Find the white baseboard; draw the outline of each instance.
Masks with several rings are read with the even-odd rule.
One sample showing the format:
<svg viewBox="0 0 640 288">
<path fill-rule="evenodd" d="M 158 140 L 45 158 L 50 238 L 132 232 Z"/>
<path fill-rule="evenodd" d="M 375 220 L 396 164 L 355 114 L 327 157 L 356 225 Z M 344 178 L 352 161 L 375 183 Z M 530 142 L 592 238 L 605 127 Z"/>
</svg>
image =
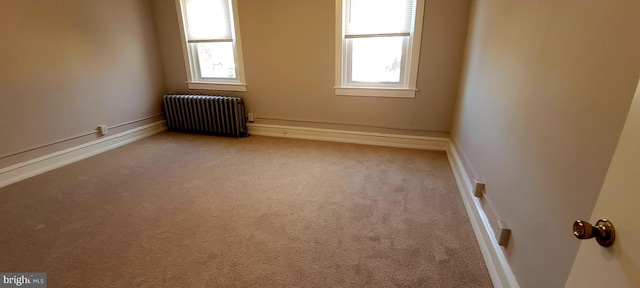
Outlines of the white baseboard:
<svg viewBox="0 0 640 288">
<path fill-rule="evenodd" d="M 448 148 L 448 138 L 404 135 L 389 134 L 328 129 L 313 128 L 305 127 L 258 124 L 248 124 L 249 134 L 253 135 L 292 138 L 314 140 L 337 142 L 383 146 L 431 150 L 446 151 Z"/>
<path fill-rule="evenodd" d="M 450 142 L 447 151 L 448 159 L 461 195 L 463 202 L 471 223 L 482 254 L 489 272 L 494 287 L 499 288 L 504 287 L 519 288 L 519 285 L 504 254 L 503 248 L 498 245 L 486 215 L 482 208 L 480 201 L 473 194 L 473 185 L 471 180 L 463 165 L 455 146 Z"/>
<path fill-rule="evenodd" d="M 160 121 L 132 129 L 110 136 L 101 138 L 97 140 L 60 151 L 7 167 L 0 170 L 0 188 L 25 179 L 69 164 L 104 152 L 144 138 L 166 130 L 165 121 Z"/>
</svg>

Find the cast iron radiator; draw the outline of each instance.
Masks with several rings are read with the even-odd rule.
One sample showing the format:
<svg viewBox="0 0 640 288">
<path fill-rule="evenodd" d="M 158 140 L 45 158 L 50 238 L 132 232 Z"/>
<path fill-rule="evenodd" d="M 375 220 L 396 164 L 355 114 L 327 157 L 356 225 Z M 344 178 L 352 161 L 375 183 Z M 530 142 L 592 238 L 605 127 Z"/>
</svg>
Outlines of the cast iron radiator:
<svg viewBox="0 0 640 288">
<path fill-rule="evenodd" d="M 240 137 L 245 137 L 249 136 L 246 123 L 244 102 L 241 97 L 212 96 L 208 95 L 168 94 L 164 96 L 164 107 L 167 124 L 169 131 L 193 132 Z"/>
</svg>

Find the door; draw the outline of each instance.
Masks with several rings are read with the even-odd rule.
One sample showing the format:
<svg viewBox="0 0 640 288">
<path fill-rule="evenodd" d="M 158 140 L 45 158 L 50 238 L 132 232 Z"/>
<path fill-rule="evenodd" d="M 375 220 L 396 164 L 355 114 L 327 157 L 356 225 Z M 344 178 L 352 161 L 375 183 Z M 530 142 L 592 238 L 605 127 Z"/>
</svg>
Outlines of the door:
<svg viewBox="0 0 640 288">
<path fill-rule="evenodd" d="M 599 218 L 605 218 L 611 221 L 615 226 L 616 238 L 613 246 L 606 248 L 599 246 L 594 239 L 582 240 L 574 263 L 565 287 L 573 288 L 596 287 L 640 287 L 640 83 L 639 83 L 622 133 L 592 215 L 592 219 L 582 219 L 594 224 Z M 567 227 L 571 227 L 571 223 L 567 223 Z"/>
</svg>

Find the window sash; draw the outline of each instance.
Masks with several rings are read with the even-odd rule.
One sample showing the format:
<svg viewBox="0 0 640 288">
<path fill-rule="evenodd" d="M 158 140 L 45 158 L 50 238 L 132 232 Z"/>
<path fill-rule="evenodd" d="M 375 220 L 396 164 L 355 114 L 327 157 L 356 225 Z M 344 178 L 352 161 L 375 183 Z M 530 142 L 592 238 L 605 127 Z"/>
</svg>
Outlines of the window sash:
<svg viewBox="0 0 640 288">
<path fill-rule="evenodd" d="M 344 38 L 347 39 L 365 38 L 382 37 L 389 37 L 406 36 L 410 36 L 410 33 L 387 33 L 385 34 L 363 34 L 345 35 Z"/>
<path fill-rule="evenodd" d="M 233 42 L 233 39 L 203 39 L 201 40 L 188 40 L 187 43 L 206 43 L 223 42 Z"/>
<path fill-rule="evenodd" d="M 343 75 L 344 76 L 343 83 L 349 87 L 377 87 L 400 88 L 408 87 L 408 81 L 409 67 L 408 63 L 409 49 L 409 36 L 405 36 L 403 39 L 402 48 L 402 54 L 400 62 L 400 74 L 399 81 L 395 82 L 381 81 L 375 81 L 371 82 L 367 81 L 352 81 L 353 63 L 353 41 L 350 39 L 344 39 L 343 42 L 344 52 L 345 58 L 343 64 L 345 68 Z M 363 37 L 357 37 L 362 39 Z M 373 38 L 372 36 L 367 38 Z"/>
<path fill-rule="evenodd" d="M 214 81 L 215 82 L 220 82 L 237 83 L 239 79 L 239 73 L 237 55 L 235 44 L 233 49 L 235 68 L 235 77 L 206 77 L 202 76 L 201 69 L 201 64 L 197 47 L 197 43 L 190 43 L 188 44 L 191 56 L 191 62 L 192 72 L 195 77 L 194 78 L 201 81 L 208 82 Z M 208 42 L 199 42 L 201 43 L 224 42 L 229 42 L 227 41 L 212 41 Z"/>
</svg>

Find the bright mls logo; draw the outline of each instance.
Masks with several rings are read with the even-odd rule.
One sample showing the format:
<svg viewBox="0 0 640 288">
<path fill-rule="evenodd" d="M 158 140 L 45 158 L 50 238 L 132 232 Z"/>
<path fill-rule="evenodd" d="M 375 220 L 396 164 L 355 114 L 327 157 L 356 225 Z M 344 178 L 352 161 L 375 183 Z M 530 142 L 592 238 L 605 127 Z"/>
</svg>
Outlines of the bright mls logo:
<svg viewBox="0 0 640 288">
<path fill-rule="evenodd" d="M 47 277 L 46 273 L 30 273 L 21 272 L 17 273 L 0 273 L 0 288 L 15 287 L 30 287 L 47 288 Z"/>
</svg>

